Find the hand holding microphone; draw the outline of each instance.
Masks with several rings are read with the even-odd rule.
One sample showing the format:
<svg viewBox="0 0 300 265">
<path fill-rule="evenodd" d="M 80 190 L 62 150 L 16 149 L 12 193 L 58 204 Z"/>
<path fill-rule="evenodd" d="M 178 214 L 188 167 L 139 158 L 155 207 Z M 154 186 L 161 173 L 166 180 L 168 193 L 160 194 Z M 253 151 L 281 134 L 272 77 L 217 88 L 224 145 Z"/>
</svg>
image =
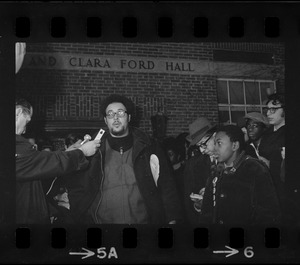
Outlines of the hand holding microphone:
<svg viewBox="0 0 300 265">
<path fill-rule="evenodd" d="M 81 143 L 81 145 L 82 145 L 91 140 L 91 136 L 88 134 L 87 133 L 84 137 L 84 139 Z"/>
</svg>

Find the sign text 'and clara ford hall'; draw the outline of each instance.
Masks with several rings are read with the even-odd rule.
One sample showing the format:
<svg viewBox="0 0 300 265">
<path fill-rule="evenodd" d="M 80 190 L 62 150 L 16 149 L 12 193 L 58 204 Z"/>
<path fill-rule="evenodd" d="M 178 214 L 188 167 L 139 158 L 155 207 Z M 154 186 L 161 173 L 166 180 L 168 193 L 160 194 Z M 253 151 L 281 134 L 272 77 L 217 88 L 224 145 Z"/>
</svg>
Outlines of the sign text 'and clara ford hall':
<svg viewBox="0 0 300 265">
<path fill-rule="evenodd" d="M 122 56 L 98 56 L 86 54 L 54 53 L 30 53 L 30 52 L 25 55 L 24 68 L 48 69 L 69 70 L 107 71 L 152 73 L 184 74 L 195 75 L 245 76 L 258 69 L 263 72 L 266 78 L 270 77 L 272 69 L 269 65 L 259 64 L 234 63 L 230 62 L 220 62 L 204 60 L 190 60 L 167 58 L 154 58 Z"/>
</svg>

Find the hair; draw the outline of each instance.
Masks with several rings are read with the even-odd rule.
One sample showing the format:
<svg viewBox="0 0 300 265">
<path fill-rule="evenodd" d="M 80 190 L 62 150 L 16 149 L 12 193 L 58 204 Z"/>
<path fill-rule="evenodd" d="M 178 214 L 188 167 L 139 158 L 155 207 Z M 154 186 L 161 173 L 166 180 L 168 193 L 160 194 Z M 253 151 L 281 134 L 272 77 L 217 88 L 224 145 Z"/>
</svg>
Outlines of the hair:
<svg viewBox="0 0 300 265">
<path fill-rule="evenodd" d="M 279 93 L 275 93 L 273 94 L 269 96 L 268 95 L 268 99 L 266 103 L 267 105 L 270 102 L 274 105 L 282 104 L 281 105 L 284 109 L 285 105 L 285 99 L 283 94 Z"/>
<path fill-rule="evenodd" d="M 183 160 L 185 160 L 187 156 L 187 149 L 189 146 L 189 141 L 185 138 L 190 134 L 186 132 L 182 132 L 184 133 L 180 133 L 175 139 L 177 143 L 178 149 L 180 155 L 180 159 Z"/>
<path fill-rule="evenodd" d="M 117 102 L 120 103 L 122 103 L 125 107 L 128 114 L 133 115 L 134 111 L 134 105 L 132 101 L 123 95 L 113 94 L 103 100 L 101 106 L 100 110 L 102 115 L 105 117 L 106 115 L 106 109 L 109 104 Z"/>
<path fill-rule="evenodd" d="M 80 138 L 75 134 L 70 133 L 70 135 L 69 133 L 65 139 L 65 145 L 68 147 L 71 145 L 75 144 Z"/>
<path fill-rule="evenodd" d="M 231 142 L 239 142 L 239 148 L 241 151 L 245 150 L 246 145 L 244 137 L 244 133 L 243 132 L 238 126 L 234 125 L 226 125 L 221 127 L 215 132 L 223 132 L 230 138 Z"/>
<path fill-rule="evenodd" d="M 18 107 L 22 108 L 22 111 L 28 112 L 30 113 L 32 106 L 26 99 L 22 98 L 16 98 L 16 107 Z"/>
</svg>

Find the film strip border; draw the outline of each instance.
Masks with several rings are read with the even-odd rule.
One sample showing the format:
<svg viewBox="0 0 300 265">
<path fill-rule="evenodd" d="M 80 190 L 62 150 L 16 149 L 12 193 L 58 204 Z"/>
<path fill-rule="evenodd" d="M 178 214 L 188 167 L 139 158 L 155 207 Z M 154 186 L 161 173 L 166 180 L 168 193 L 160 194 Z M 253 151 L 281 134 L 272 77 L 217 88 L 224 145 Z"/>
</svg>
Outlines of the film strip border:
<svg viewBox="0 0 300 265">
<path fill-rule="evenodd" d="M 98 10 L 92 4 L 88 6 L 79 5 L 75 6 L 65 5 L 26 6 L 8 5 L 0 11 L 2 37 L 9 37 L 9 41 L 103 41 L 130 41 L 134 42 L 143 41 L 245 41 L 261 42 L 272 41 L 286 41 L 290 44 L 288 48 L 297 46 L 292 42 L 299 43 L 300 30 L 299 3 L 288 3 L 284 5 L 280 3 L 244 4 L 232 3 L 216 4 L 212 3 L 192 4 L 166 4 L 155 2 L 147 7 L 140 5 L 125 5 L 121 6 L 108 4 L 100 5 Z M 156 229 L 131 227 L 117 230 L 112 227 L 105 228 L 89 228 L 82 231 L 56 227 L 49 229 L 14 228 L 4 233 L 2 227 L 0 231 L 4 239 L 1 245 L 4 259 L 9 254 L 8 263 L 13 258 L 20 260 L 24 259 L 22 250 L 34 250 L 29 253 L 31 260 L 42 257 L 45 253 L 37 253 L 40 242 L 50 250 L 45 254 L 50 262 L 60 256 L 55 252 L 51 252 L 51 248 L 64 250 L 63 257 L 68 258 L 72 256 L 87 260 L 92 258 L 101 259 L 118 257 L 122 258 L 118 248 L 130 250 L 129 254 L 134 256 L 133 251 L 138 250 L 139 260 L 162 261 L 179 261 L 183 259 L 178 257 L 182 253 L 191 257 L 184 257 L 188 261 L 200 262 L 211 261 L 224 261 L 224 257 L 236 258 L 240 261 L 254 260 L 258 257 L 265 262 L 285 260 L 291 262 L 299 261 L 299 252 L 300 238 L 299 231 L 291 229 L 270 228 L 245 230 L 239 227 L 227 230 L 223 228 L 208 228 L 182 229 L 178 227 L 173 229 L 161 227 Z M 243 257 L 231 253 L 232 249 L 238 250 Z M 155 248 L 164 249 L 164 253 L 150 251 Z M 258 251 L 252 246 L 253 242 L 259 245 Z M 288 71 L 288 80 L 294 80 Z M 116 242 L 115 250 L 112 242 Z M 78 250 L 78 245 L 84 246 Z M 71 247 L 77 245 L 77 250 Z M 152 238 L 152 245 L 148 245 Z M 22 252 L 15 252 L 16 248 Z M 165 256 L 165 252 L 172 255 Z M 77 243 L 77 234 L 80 239 Z M 292 60 L 291 55 L 287 57 Z M 83 254 L 87 252 L 90 256 Z"/>
<path fill-rule="evenodd" d="M 65 38 L 67 35 L 67 30 L 69 22 L 63 17 L 52 17 L 49 22 L 49 32 L 52 38 Z M 171 38 L 174 34 L 174 20 L 170 17 L 159 17 L 156 22 L 156 33 L 159 38 Z M 139 32 L 138 21 L 136 17 L 123 17 L 121 23 L 121 36 L 125 38 L 134 38 L 138 36 Z M 209 21 L 207 17 L 194 17 L 192 24 L 192 28 L 189 32 L 196 38 L 205 38 L 209 36 Z M 245 19 L 242 17 L 230 17 L 228 20 L 228 35 L 233 38 L 242 38 L 245 34 Z M 86 30 L 85 33 L 88 38 L 98 38 L 102 37 L 102 31 L 103 23 L 101 17 L 88 17 L 85 22 L 86 26 Z M 17 17 L 15 21 L 15 36 L 19 38 L 28 38 L 31 34 L 31 30 L 33 26 L 30 17 Z M 280 19 L 277 17 L 265 17 L 263 25 L 264 29 L 264 35 L 269 38 L 274 38 L 279 37 L 281 33 L 280 28 Z"/>
<path fill-rule="evenodd" d="M 6 255 L 12 252 L 22 254 L 28 254 L 26 261 L 40 261 L 44 250 L 47 248 L 48 262 L 69 260 L 68 262 L 76 261 L 99 262 L 99 258 L 104 262 L 122 261 L 173 262 L 181 262 L 188 263 L 213 261 L 254 262 L 260 261 L 273 262 L 283 261 L 296 262 L 298 258 L 296 253 L 300 246 L 300 235 L 291 232 L 287 229 L 281 229 L 273 227 L 266 228 L 216 227 L 194 227 L 186 228 L 179 226 L 173 228 L 169 226 L 160 227 L 154 226 L 143 226 L 105 225 L 96 227 L 79 227 L 69 226 L 68 228 L 56 227 L 40 229 L 26 227 L 22 227 L 9 231 L 15 234 L 6 239 L 5 249 L 11 246 Z M 40 249 L 41 253 L 35 251 Z M 4 258 L 6 253 L 4 250 Z"/>
<path fill-rule="evenodd" d="M 291 36 L 300 36 L 300 20 L 298 16 L 299 3 L 282 3 L 278 2 L 264 3 L 235 3 L 230 1 L 222 3 L 214 2 L 169 3 L 162 1 L 148 1 L 144 3 L 100 3 L 79 4 L 74 1 L 73 5 L 67 4 L 52 3 L 43 5 L 22 5 L 14 4 L 5 6 L 2 19 L 6 23 L 3 33 L 11 33 L 19 40 L 30 41 L 40 39 L 47 41 L 55 39 L 69 41 L 79 37 L 81 41 L 99 41 L 103 40 L 118 41 L 122 40 L 133 41 L 164 41 L 181 39 L 182 40 L 195 41 L 208 39 L 219 41 L 223 39 L 242 40 L 249 37 L 255 41 L 271 41 L 277 38 Z"/>
</svg>

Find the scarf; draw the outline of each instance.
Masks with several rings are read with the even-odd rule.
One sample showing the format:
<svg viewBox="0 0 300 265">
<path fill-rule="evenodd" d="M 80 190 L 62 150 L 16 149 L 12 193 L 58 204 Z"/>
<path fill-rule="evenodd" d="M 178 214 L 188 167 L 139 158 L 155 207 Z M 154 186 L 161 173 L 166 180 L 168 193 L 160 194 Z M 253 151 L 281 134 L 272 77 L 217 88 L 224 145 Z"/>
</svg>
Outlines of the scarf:
<svg viewBox="0 0 300 265">
<path fill-rule="evenodd" d="M 133 137 L 131 132 L 129 132 L 129 134 L 127 136 L 123 137 L 112 137 L 111 134 L 108 134 L 107 139 L 110 146 L 113 150 L 118 151 L 122 154 L 131 148 L 132 148 L 133 144 Z"/>
</svg>

